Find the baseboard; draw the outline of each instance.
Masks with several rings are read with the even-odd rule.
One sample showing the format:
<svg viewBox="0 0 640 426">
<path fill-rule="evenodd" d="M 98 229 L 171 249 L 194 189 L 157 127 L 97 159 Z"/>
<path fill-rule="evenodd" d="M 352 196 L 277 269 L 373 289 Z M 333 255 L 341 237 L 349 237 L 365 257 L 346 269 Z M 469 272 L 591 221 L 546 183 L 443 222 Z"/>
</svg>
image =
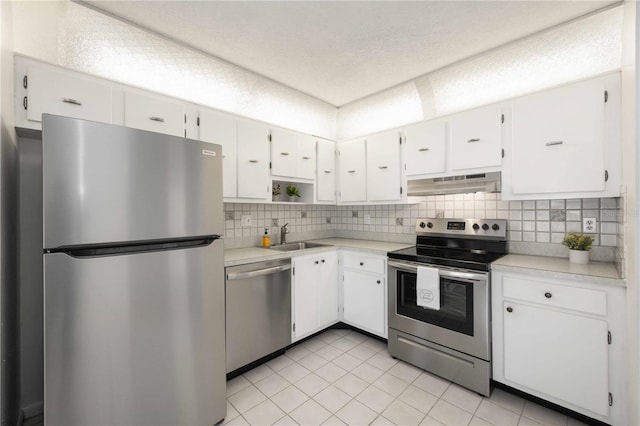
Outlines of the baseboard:
<svg viewBox="0 0 640 426">
<path fill-rule="evenodd" d="M 20 415 L 21 415 L 23 421 L 36 416 L 44 414 L 44 407 L 43 400 L 26 406 L 22 408 Z M 22 425 L 22 422 L 18 423 Z"/>
</svg>

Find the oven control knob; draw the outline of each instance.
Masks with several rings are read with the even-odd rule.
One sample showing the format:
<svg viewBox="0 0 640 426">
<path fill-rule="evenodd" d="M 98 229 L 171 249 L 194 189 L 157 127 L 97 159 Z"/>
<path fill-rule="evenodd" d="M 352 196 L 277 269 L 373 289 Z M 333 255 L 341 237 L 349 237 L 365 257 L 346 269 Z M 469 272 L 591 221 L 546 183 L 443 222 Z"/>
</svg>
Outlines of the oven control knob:
<svg viewBox="0 0 640 426">
<path fill-rule="evenodd" d="M 433 228 L 433 223 L 429 222 L 428 221 L 427 226 L 429 229 Z"/>
<path fill-rule="evenodd" d="M 489 225 L 487 224 L 483 224 L 482 227 L 483 230 L 485 231 L 489 230 Z"/>
<path fill-rule="evenodd" d="M 420 228 L 425 228 L 426 224 L 424 222 L 420 222 L 419 225 Z"/>
<path fill-rule="evenodd" d="M 477 224 L 473 224 L 472 228 L 477 231 L 478 229 L 479 231 L 480 226 L 476 223 Z"/>
<path fill-rule="evenodd" d="M 493 223 L 492 228 L 494 231 L 498 231 L 500 228 L 498 224 L 494 224 Z"/>
</svg>

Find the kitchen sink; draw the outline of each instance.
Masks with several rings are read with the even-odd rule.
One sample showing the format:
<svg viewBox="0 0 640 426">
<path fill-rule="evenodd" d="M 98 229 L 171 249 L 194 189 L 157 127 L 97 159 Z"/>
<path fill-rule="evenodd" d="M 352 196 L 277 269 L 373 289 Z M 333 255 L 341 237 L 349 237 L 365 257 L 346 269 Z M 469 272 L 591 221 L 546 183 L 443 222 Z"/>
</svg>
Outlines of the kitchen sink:
<svg viewBox="0 0 640 426">
<path fill-rule="evenodd" d="M 295 242 L 291 243 L 284 244 L 271 246 L 270 248 L 274 250 L 281 251 L 292 251 L 305 249 L 312 248 L 323 247 L 327 247 L 327 245 L 323 244 L 308 242 Z"/>
</svg>

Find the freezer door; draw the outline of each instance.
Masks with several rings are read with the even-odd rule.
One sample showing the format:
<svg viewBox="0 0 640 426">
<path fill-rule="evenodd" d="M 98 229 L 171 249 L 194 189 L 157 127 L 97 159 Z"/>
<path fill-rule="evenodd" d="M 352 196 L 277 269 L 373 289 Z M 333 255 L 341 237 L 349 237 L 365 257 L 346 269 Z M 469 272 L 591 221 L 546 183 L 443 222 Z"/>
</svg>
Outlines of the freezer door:
<svg viewBox="0 0 640 426">
<path fill-rule="evenodd" d="M 188 249 L 148 252 L 126 255 L 88 258 L 75 258 L 63 253 L 44 254 L 45 332 L 45 425 L 214 425 L 226 416 L 224 271 L 222 240 L 216 240 L 208 246 Z"/>
<path fill-rule="evenodd" d="M 221 147 L 218 145 L 124 127 L 43 114 L 43 189 L 44 217 L 44 249 L 88 244 L 163 239 L 223 234 L 222 175 Z"/>
</svg>

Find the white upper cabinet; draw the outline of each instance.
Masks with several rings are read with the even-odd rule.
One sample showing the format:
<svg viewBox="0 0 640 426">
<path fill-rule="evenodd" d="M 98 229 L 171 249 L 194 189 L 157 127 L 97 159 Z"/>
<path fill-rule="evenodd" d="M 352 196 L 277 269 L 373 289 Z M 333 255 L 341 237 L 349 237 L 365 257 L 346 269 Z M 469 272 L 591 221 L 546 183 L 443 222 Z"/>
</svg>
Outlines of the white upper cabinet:
<svg viewBox="0 0 640 426">
<path fill-rule="evenodd" d="M 271 131 L 271 175 L 290 177 L 296 177 L 297 171 L 297 157 L 296 148 L 297 138 L 295 133 L 277 128 L 273 128 Z"/>
<path fill-rule="evenodd" d="M 493 105 L 486 107 L 480 108 L 458 114 L 451 117 L 451 155 L 450 168 L 454 171 L 469 169 L 495 167 L 500 166 L 502 162 L 502 126 L 503 118 L 501 105 Z"/>
<path fill-rule="evenodd" d="M 432 120 L 411 125 L 405 129 L 406 135 L 406 170 L 407 176 L 411 176 L 446 172 L 447 120 Z"/>
<path fill-rule="evenodd" d="M 27 68 L 26 81 L 24 78 L 22 83 L 27 85 L 27 96 L 22 105 L 26 105 L 27 120 L 35 122 L 41 122 L 43 113 L 47 113 L 69 117 L 107 123 L 112 123 L 112 91 L 110 86 L 86 76 L 78 75 L 70 71 L 60 70 L 55 70 L 36 64 L 29 64 Z"/>
<path fill-rule="evenodd" d="M 269 174 L 269 155 L 268 130 L 267 126 L 254 122 L 243 120 L 238 120 L 237 125 L 237 170 L 239 178 L 237 184 L 237 196 L 240 198 L 271 199 L 271 194 Z"/>
<path fill-rule="evenodd" d="M 315 157 L 316 159 L 315 146 L 316 140 L 313 136 L 304 135 L 280 129 L 274 128 L 271 132 L 271 174 L 275 176 L 308 179 L 315 179 Z"/>
<path fill-rule="evenodd" d="M 401 135 L 399 131 L 391 131 L 372 135 L 367 140 L 366 152 L 367 174 L 367 199 L 370 201 L 393 201 L 402 199 L 402 194 L 400 162 Z"/>
<path fill-rule="evenodd" d="M 124 124 L 128 127 L 172 135 L 181 137 L 185 137 L 185 121 L 184 104 L 164 97 L 130 91 L 125 91 L 124 98 Z"/>
<path fill-rule="evenodd" d="M 296 147 L 297 149 L 297 177 L 305 179 L 314 179 L 316 175 L 316 149 L 317 139 L 313 136 L 298 134 Z"/>
<path fill-rule="evenodd" d="M 606 189 L 608 174 L 606 164 L 607 156 L 617 151 L 618 142 L 616 137 L 608 138 L 605 129 L 606 110 L 612 102 L 620 102 L 618 98 L 605 100 L 607 84 L 612 78 L 603 77 L 577 83 L 515 99 L 513 103 L 512 125 L 513 133 L 511 163 L 511 190 L 514 196 L 529 194 L 541 194 L 545 199 L 557 194 L 595 192 L 594 197 Z M 615 84 L 620 84 L 615 78 Z"/>
<path fill-rule="evenodd" d="M 336 202 L 336 196 L 335 198 L 336 191 L 335 144 L 334 142 L 325 140 L 317 140 L 317 176 L 316 180 L 317 194 L 316 198 L 318 202 Z"/>
<path fill-rule="evenodd" d="M 366 141 L 362 139 L 339 143 L 338 147 L 339 157 L 339 174 L 340 202 L 344 203 L 349 202 L 363 202 L 367 200 L 366 159 Z"/>
<path fill-rule="evenodd" d="M 223 196 L 226 198 L 233 198 L 237 196 L 237 130 L 236 119 L 210 110 L 203 110 L 198 111 L 198 118 L 199 140 L 219 144 L 222 146 L 223 166 Z"/>
</svg>

